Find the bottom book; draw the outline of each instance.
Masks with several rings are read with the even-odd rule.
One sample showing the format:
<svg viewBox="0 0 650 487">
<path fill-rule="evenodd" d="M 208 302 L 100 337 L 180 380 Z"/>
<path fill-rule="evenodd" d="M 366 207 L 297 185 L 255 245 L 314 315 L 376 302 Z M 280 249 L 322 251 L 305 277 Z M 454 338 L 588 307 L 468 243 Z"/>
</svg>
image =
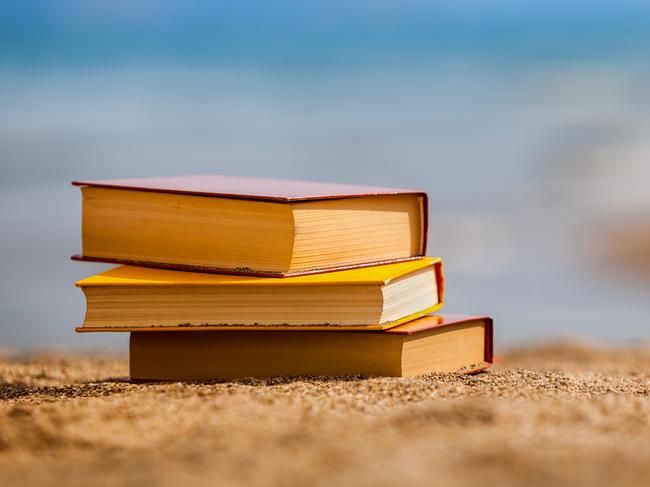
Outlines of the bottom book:
<svg viewBox="0 0 650 487">
<path fill-rule="evenodd" d="M 132 380 L 222 380 L 235 378 L 312 375 L 340 376 L 345 375 L 411 376 L 435 372 L 463 371 L 467 373 L 476 372 L 489 367 L 493 359 L 493 340 L 492 321 L 489 317 L 472 316 L 429 315 L 394 328 L 382 331 L 274 331 L 267 329 L 209 331 L 181 328 L 176 328 L 163 331 L 146 331 L 132 332 L 130 339 L 130 374 Z"/>
</svg>

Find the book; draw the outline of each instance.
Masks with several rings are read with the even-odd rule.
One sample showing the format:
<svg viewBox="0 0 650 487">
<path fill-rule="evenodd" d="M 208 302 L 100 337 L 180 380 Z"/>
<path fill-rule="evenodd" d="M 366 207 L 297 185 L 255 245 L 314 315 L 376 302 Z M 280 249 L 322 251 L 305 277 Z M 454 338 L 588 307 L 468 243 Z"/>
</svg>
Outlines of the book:
<svg viewBox="0 0 650 487">
<path fill-rule="evenodd" d="M 423 191 L 338 184 L 238 177 L 208 174 L 190 176 L 90 181 L 76 181 L 71 184 L 82 187 L 82 253 L 72 259 L 116 263 L 203 272 L 226 273 L 274 277 L 312 273 L 344 268 L 415 259 L 426 254 L 428 196 Z"/>
<path fill-rule="evenodd" d="M 86 296 L 87 310 L 81 331 L 130 331 L 148 327 L 174 327 L 178 328 L 251 326 L 296 329 L 330 328 L 337 329 L 385 329 L 416 318 L 440 308 L 444 299 L 444 282 L 441 259 L 425 258 L 419 260 L 325 273 L 279 278 L 210 274 L 126 266 L 121 266 L 76 282 Z"/>
<path fill-rule="evenodd" d="M 340 376 L 346 375 L 407 376 L 449 371 L 476 372 L 489 367 L 493 359 L 492 319 L 479 316 L 437 316 L 429 315 L 385 331 L 317 331 L 306 333 L 287 331 L 209 331 L 173 329 L 175 331 L 143 331 L 130 333 L 130 374 L 132 380 L 224 380 L 242 377 L 259 377 L 317 375 Z"/>
</svg>

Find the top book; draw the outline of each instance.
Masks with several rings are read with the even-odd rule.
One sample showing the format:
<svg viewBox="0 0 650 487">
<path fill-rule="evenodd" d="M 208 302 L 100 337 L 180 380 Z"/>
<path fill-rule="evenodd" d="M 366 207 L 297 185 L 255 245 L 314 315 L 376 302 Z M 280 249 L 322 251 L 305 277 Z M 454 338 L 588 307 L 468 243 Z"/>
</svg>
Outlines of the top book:
<svg viewBox="0 0 650 487">
<path fill-rule="evenodd" d="M 109 262 L 192 271 L 277 277 L 313 273 L 416 259 L 422 257 L 426 252 L 428 200 L 425 192 L 414 190 L 286 180 L 264 179 L 207 174 L 186 176 L 85 181 L 73 181 L 73 185 L 80 186 L 82 193 L 82 253 L 73 259 Z"/>
</svg>

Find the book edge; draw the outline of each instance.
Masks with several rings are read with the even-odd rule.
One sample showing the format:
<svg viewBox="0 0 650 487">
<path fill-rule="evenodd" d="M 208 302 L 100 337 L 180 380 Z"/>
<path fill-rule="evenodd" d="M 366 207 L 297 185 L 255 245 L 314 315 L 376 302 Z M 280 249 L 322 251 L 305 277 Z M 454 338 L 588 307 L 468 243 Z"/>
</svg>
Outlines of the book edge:
<svg viewBox="0 0 650 487">
<path fill-rule="evenodd" d="M 331 195 L 295 196 L 277 196 L 245 194 L 204 191 L 188 190 L 165 188 L 154 188 L 143 186 L 133 186 L 110 183 L 103 183 L 100 181 L 87 181 L 73 180 L 70 185 L 81 187 L 94 187 L 147 192 L 162 193 L 208 197 L 215 197 L 233 199 L 264 201 L 283 203 L 291 203 L 295 202 L 355 198 L 371 196 L 409 195 L 422 196 L 427 200 L 427 194 L 424 190 L 414 189 L 408 189 L 388 188 L 382 190 L 369 186 L 367 192 L 333 194 Z M 298 183 L 301 181 L 294 181 Z"/>
<path fill-rule="evenodd" d="M 426 259 L 425 255 L 392 259 L 339 266 L 320 268 L 301 271 L 283 272 L 276 272 L 258 271 L 251 269 L 238 269 L 211 267 L 180 264 L 151 262 L 125 259 L 87 256 L 80 254 L 74 254 L 69 258 L 74 261 L 107 263 L 176 271 L 195 272 L 213 274 L 236 275 L 256 277 L 283 278 L 319 274 L 363 268 L 421 260 Z M 438 257 L 431 263 L 434 265 L 441 261 Z M 394 278 L 401 277 L 396 275 Z"/>
</svg>

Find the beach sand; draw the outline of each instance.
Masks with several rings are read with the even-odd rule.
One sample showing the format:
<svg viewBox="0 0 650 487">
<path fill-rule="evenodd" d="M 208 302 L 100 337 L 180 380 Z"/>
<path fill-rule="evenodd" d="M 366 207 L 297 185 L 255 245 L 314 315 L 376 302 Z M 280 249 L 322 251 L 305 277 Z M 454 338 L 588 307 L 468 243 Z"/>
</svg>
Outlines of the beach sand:
<svg viewBox="0 0 650 487">
<path fill-rule="evenodd" d="M 127 359 L 103 356 L 43 354 L 0 359 L 0 485 L 139 485 L 146 482 L 161 485 L 247 485 L 484 485 L 648 485 L 650 481 L 650 348 L 599 349 L 573 344 L 557 344 L 509 351 L 491 371 L 472 376 L 441 374 L 415 378 L 300 378 L 193 384 L 132 384 L 123 379 L 127 374 Z"/>
</svg>

